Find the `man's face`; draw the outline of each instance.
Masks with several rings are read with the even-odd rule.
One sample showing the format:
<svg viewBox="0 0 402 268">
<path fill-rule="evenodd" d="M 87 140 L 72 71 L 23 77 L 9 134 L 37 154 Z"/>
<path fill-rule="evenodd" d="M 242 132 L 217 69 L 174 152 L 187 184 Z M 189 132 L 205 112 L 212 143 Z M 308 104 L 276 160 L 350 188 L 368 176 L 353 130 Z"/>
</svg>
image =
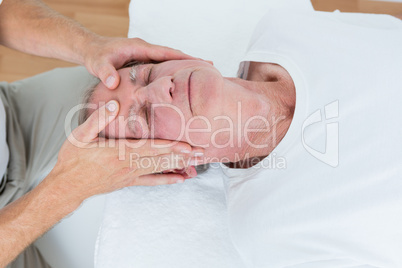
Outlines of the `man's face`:
<svg viewBox="0 0 402 268">
<path fill-rule="evenodd" d="M 229 133 L 218 131 L 223 128 L 234 127 L 228 120 L 233 120 L 238 115 L 238 105 L 237 100 L 248 99 L 241 96 L 246 93 L 244 88 L 237 85 L 222 77 L 219 71 L 210 64 L 202 61 L 187 60 L 169 61 L 157 64 L 144 64 L 119 70 L 121 81 L 118 88 L 114 90 L 109 90 L 101 83 L 97 86 L 90 101 L 97 105 L 116 99 L 120 103 L 119 118 L 110 124 L 103 134 L 110 138 L 154 138 L 184 141 L 194 146 L 207 147 L 212 143 L 223 144 L 233 137 Z"/>
</svg>

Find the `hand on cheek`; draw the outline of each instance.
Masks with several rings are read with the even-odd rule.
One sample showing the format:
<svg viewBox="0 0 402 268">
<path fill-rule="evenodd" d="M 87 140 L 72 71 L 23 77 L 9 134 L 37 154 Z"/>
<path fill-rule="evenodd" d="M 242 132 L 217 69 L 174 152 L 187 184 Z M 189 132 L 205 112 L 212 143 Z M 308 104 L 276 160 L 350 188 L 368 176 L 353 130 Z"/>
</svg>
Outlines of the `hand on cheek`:
<svg viewBox="0 0 402 268">
<path fill-rule="evenodd" d="M 109 140 L 97 136 L 109 123 L 115 119 L 119 111 L 119 104 L 115 101 L 111 101 L 91 114 L 87 121 L 73 131 L 61 148 L 56 166 L 52 171 L 57 176 L 53 176 L 60 185 L 78 201 L 82 201 L 91 196 L 109 192 L 129 186 L 141 185 L 148 186 L 178 183 L 196 175 L 195 169 L 191 168 L 186 173 L 160 174 L 165 170 L 188 169 L 190 163 L 194 163 L 202 152 L 201 148 L 194 150 L 189 144 L 162 140 L 128 140 L 124 139 L 118 140 Z M 138 142 L 142 143 L 138 147 Z"/>
</svg>

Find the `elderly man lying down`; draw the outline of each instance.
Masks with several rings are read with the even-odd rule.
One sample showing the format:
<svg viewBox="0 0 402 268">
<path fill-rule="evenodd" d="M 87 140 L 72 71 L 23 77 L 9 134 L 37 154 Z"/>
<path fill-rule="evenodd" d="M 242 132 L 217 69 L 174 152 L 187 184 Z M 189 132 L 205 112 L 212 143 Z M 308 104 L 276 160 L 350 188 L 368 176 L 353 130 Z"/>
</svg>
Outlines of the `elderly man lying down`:
<svg viewBox="0 0 402 268">
<path fill-rule="evenodd" d="M 205 148 L 205 155 L 198 163 L 221 162 L 225 181 L 229 217 L 228 226 L 232 240 L 246 267 L 401 267 L 402 227 L 402 138 L 401 109 L 402 59 L 402 22 L 390 16 L 315 12 L 275 11 L 267 14 L 256 29 L 247 53 L 241 63 L 238 78 L 225 78 L 210 64 L 200 61 L 171 61 L 153 64 L 139 64 L 119 70 L 122 80 L 116 91 L 110 91 L 101 84 L 95 87 L 88 100 L 96 106 L 112 99 L 120 102 L 119 119 L 111 123 L 103 132 L 105 136 L 116 138 L 157 138 L 185 141 L 192 145 Z M 180 265 L 180 251 L 176 257 Z"/>
</svg>

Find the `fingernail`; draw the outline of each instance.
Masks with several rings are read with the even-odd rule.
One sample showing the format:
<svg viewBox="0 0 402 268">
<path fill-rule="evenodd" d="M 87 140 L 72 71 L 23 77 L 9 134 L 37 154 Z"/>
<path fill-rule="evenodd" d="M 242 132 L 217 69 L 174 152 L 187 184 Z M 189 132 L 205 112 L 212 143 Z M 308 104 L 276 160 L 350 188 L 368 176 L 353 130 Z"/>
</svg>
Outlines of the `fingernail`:
<svg viewBox="0 0 402 268">
<path fill-rule="evenodd" d="M 115 78 L 113 76 L 109 76 L 106 81 L 107 88 L 108 86 L 109 88 L 112 87 L 115 81 Z"/>
<path fill-rule="evenodd" d="M 112 112 L 116 111 L 117 107 L 116 101 L 111 101 L 106 104 L 106 108 L 108 111 L 114 113 Z"/>
<path fill-rule="evenodd" d="M 180 179 L 175 182 L 177 183 L 183 183 L 185 181 L 182 179 Z"/>
<path fill-rule="evenodd" d="M 181 150 L 181 153 L 188 154 L 192 152 L 186 149 L 182 149 L 184 150 Z"/>
</svg>

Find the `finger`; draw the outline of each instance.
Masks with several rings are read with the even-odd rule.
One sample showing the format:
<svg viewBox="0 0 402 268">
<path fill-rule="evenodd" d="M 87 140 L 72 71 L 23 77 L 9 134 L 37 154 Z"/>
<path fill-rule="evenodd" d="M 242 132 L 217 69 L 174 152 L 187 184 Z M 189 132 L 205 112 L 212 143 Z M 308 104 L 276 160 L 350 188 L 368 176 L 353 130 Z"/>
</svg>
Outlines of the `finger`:
<svg viewBox="0 0 402 268">
<path fill-rule="evenodd" d="M 168 60 L 197 60 L 198 58 L 193 57 L 178 50 L 167 47 L 157 46 L 158 45 L 153 45 L 148 48 L 147 54 L 149 58 L 150 59 L 156 61 L 160 61 L 160 62 Z"/>
<path fill-rule="evenodd" d="M 194 57 L 184 53 L 179 50 L 174 49 L 167 47 L 156 46 L 159 48 L 149 51 L 149 58 L 155 61 L 159 61 L 161 62 L 169 60 L 199 60 L 204 61 L 214 66 L 213 61 L 205 60 L 201 58 Z"/>
<path fill-rule="evenodd" d="M 118 113 L 119 109 L 119 104 L 116 100 L 113 100 L 102 106 L 94 112 L 91 115 L 83 124 L 76 128 L 73 132 L 74 136 L 81 142 L 90 142 L 97 138 L 99 133 L 104 130 L 109 123 L 115 119 Z"/>
<path fill-rule="evenodd" d="M 123 140 L 124 139 L 116 141 L 119 143 L 119 148 L 126 148 L 126 154 L 132 158 L 136 156 L 140 157 L 149 156 L 154 156 L 167 154 L 171 153 L 182 154 L 187 154 L 190 156 L 202 157 L 204 154 L 204 149 L 200 148 L 192 148 L 189 144 L 182 142 L 166 140 L 155 140 L 151 139 L 143 140 L 129 140 L 131 139 Z"/>
<path fill-rule="evenodd" d="M 113 65 L 108 63 L 101 66 L 97 72 L 98 76 L 106 87 L 110 89 L 116 89 L 120 82 L 120 78 L 119 73 L 118 73 Z"/>
<path fill-rule="evenodd" d="M 165 173 L 169 174 L 172 173 L 184 175 L 182 176 L 186 179 L 188 179 L 193 178 L 197 176 L 197 172 L 194 166 L 190 166 L 190 167 L 183 169 L 168 170 L 170 171 L 168 172 L 162 172 Z"/>
<path fill-rule="evenodd" d="M 133 183 L 132 186 L 136 185 L 151 186 L 162 185 L 179 183 L 183 183 L 185 179 L 184 175 L 178 174 L 152 174 L 150 175 L 146 175 L 138 177 Z"/>
<path fill-rule="evenodd" d="M 168 170 L 181 169 L 186 168 L 193 162 L 193 158 L 185 155 L 166 154 L 166 155 L 155 156 L 147 157 L 143 157 L 135 159 L 130 159 L 130 167 L 132 171 L 131 174 L 137 177 L 144 175 L 151 174 L 159 173 Z"/>
<path fill-rule="evenodd" d="M 194 166 L 191 166 L 187 168 L 182 174 L 185 178 L 186 179 L 188 179 L 193 178 L 197 176 L 197 172 Z"/>
</svg>

